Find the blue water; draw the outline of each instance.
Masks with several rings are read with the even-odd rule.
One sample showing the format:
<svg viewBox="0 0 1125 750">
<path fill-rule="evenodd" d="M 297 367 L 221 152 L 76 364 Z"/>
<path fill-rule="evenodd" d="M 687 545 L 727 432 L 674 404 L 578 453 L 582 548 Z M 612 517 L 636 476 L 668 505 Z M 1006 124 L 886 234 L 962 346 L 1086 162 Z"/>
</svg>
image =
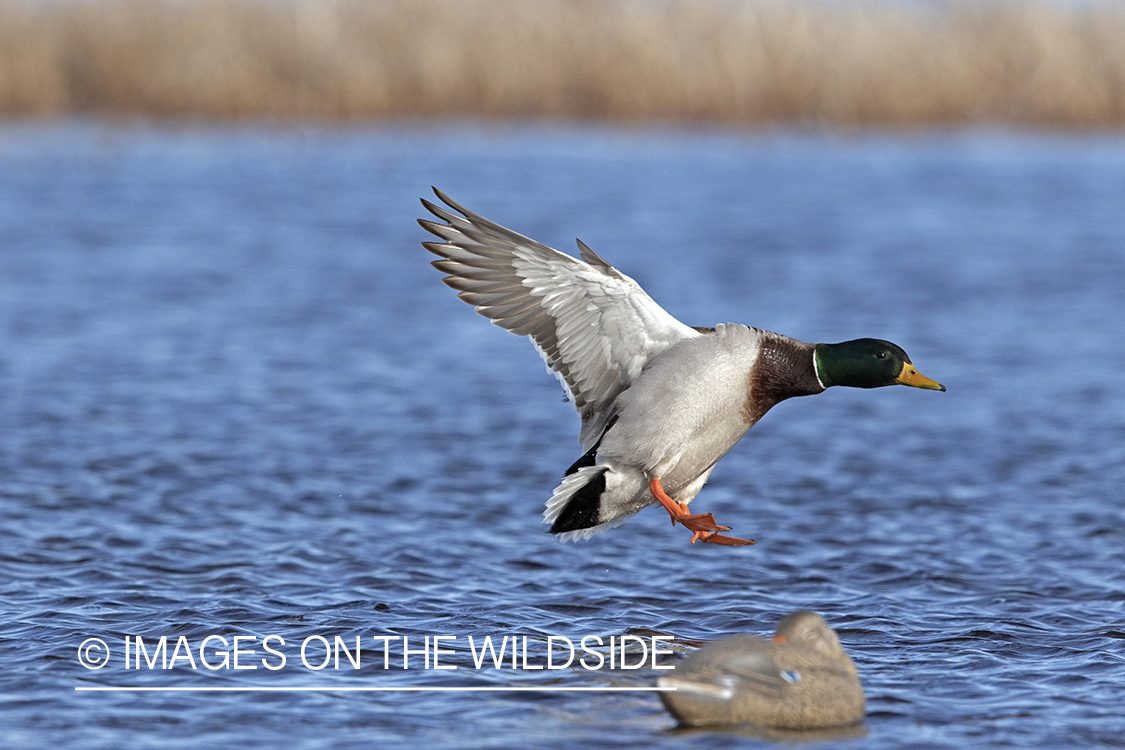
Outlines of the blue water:
<svg viewBox="0 0 1125 750">
<path fill-rule="evenodd" d="M 789 611 L 818 610 L 830 621 L 855 660 L 868 696 L 865 738 L 837 741 L 854 748 L 1125 746 L 1125 139 L 994 134 L 847 137 L 717 132 L 446 126 L 372 131 L 11 125 L 0 129 L 0 746 L 73 747 L 729 747 L 768 743 L 739 732 L 673 732 L 655 692 L 77 692 L 74 687 L 650 687 L 652 669 L 475 669 L 467 637 L 529 637 L 530 665 L 543 664 L 547 636 L 673 635 L 680 651 L 731 633 L 767 633 Z M 562 472 L 577 457 L 577 418 L 529 344 L 488 324 L 441 284 L 414 220 L 431 183 L 482 214 L 571 253 L 575 235 L 643 285 L 668 311 L 694 326 L 735 320 L 815 342 L 873 335 L 899 343 L 948 392 L 837 389 L 776 407 L 720 464 L 694 506 L 759 542 L 747 548 L 692 544 L 658 507 L 589 542 L 562 546 L 539 525 L 541 509 Z M 313 636 L 362 642 L 362 668 L 305 668 L 299 644 Z M 388 651 L 388 671 L 373 636 L 405 636 L 420 650 L 425 636 L 452 635 L 439 659 L 458 670 L 425 669 L 423 654 L 402 670 L 401 640 Z M 243 637 L 241 667 L 212 670 L 199 663 L 207 636 Z M 165 671 L 155 659 L 155 643 L 183 638 L 194 651 Z M 79 663 L 79 644 L 100 637 L 111 651 L 109 663 L 96 671 Z M 124 661 L 124 639 L 144 638 L 157 669 Z M 262 647 L 264 637 L 288 657 L 284 667 Z M 308 661 L 324 659 L 322 641 L 309 641 Z"/>
</svg>

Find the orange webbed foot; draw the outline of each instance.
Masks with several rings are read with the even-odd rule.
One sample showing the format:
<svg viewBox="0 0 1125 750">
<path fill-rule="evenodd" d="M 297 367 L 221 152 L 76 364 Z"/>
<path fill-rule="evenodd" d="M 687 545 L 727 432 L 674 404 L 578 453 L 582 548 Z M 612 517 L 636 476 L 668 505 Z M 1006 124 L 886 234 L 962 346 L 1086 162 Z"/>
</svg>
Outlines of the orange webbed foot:
<svg viewBox="0 0 1125 750">
<path fill-rule="evenodd" d="M 670 515 L 673 526 L 678 522 L 693 532 L 691 543 L 701 540 L 705 542 L 727 546 L 744 546 L 756 543 L 752 540 L 748 540 L 725 536 L 716 532 L 729 531 L 731 527 L 719 525 L 711 513 L 695 514 L 688 514 L 684 508 L 669 497 L 663 489 L 659 478 L 655 478 L 650 481 L 650 490 L 654 496 L 662 505 Z"/>
<path fill-rule="evenodd" d="M 696 536 L 693 536 L 692 543 L 700 539 L 705 542 L 725 546 L 746 546 L 756 544 L 754 540 L 743 539 L 727 536 L 717 533 L 711 533 L 703 534 L 703 532 L 696 532 Z"/>
<path fill-rule="evenodd" d="M 711 513 L 705 513 L 692 515 L 684 514 L 673 519 L 675 523 L 677 521 L 689 529 L 696 532 L 710 532 L 729 531 L 732 527 L 719 525 L 715 520 Z"/>
</svg>

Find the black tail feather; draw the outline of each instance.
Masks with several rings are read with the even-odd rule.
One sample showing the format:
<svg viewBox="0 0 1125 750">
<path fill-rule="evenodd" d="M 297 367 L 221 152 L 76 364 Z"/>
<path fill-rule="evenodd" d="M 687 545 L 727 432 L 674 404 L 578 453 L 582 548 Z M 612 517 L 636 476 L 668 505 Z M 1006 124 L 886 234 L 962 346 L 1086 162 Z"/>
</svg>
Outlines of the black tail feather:
<svg viewBox="0 0 1125 750">
<path fill-rule="evenodd" d="M 551 526 L 550 533 L 555 534 L 593 527 L 599 523 L 600 497 L 606 487 L 605 471 L 599 471 L 589 482 L 571 497 Z M 585 461 L 586 455 L 578 462 Z M 578 465 L 571 469 L 577 471 Z M 587 465 L 593 465 L 592 459 Z M 593 450 L 587 455 L 592 456 Z"/>
<path fill-rule="evenodd" d="M 550 533 L 554 534 L 594 527 L 599 523 L 600 497 L 606 487 L 605 472 L 601 471 L 582 488 L 572 496 L 550 528 Z M 584 468 L 596 465 L 597 451 L 605 436 L 619 418 L 616 414 L 608 423 L 600 438 L 588 451 L 566 470 L 564 476 L 569 476 Z"/>
</svg>

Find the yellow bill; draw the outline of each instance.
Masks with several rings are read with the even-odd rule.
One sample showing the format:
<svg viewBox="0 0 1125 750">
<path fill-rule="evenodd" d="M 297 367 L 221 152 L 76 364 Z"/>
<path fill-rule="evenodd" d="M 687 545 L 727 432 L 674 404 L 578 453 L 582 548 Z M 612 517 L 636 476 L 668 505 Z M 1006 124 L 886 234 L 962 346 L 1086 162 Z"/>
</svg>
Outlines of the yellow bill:
<svg viewBox="0 0 1125 750">
<path fill-rule="evenodd" d="M 899 384 L 925 389 L 942 391 L 946 391 L 945 386 L 920 374 L 911 363 L 907 362 L 903 366 L 901 371 L 895 382 Z"/>
</svg>

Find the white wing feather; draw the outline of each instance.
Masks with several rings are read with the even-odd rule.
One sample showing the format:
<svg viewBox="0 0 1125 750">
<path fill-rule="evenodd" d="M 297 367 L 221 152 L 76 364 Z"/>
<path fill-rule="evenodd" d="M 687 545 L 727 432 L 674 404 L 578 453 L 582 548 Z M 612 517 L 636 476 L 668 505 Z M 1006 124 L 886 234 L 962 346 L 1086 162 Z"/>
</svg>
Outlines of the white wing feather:
<svg viewBox="0 0 1125 750">
<path fill-rule="evenodd" d="M 458 296 L 499 327 L 530 338 L 563 385 L 583 421 L 579 441 L 587 451 L 599 438 L 614 415 L 613 403 L 618 394 L 630 386 L 651 359 L 682 339 L 700 335 L 696 330 L 680 322 L 655 303 L 635 281 L 614 269 L 580 241 L 581 261 L 507 229 L 465 209 L 435 188 L 437 197 L 461 216 L 423 199 L 424 206 L 442 222 L 419 220 L 420 224 L 444 242 L 423 242 L 424 247 L 443 258 L 432 264 L 447 275 L 443 282 L 459 291 Z"/>
</svg>

